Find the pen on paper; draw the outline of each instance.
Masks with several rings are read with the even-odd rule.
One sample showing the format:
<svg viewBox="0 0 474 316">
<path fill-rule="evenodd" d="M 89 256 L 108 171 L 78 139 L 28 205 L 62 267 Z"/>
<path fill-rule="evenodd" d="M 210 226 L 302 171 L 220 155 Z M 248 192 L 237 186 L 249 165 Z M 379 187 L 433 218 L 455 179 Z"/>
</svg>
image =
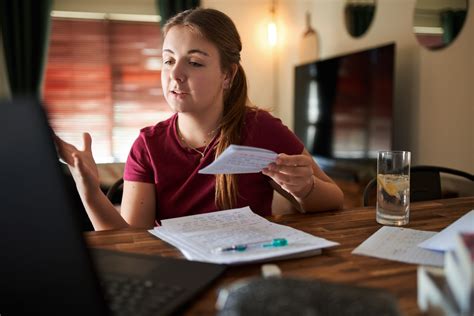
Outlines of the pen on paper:
<svg viewBox="0 0 474 316">
<path fill-rule="evenodd" d="M 252 247 L 265 248 L 271 248 L 287 246 L 288 245 L 288 241 L 286 239 L 282 238 L 271 239 L 273 240 L 254 242 L 250 243 L 240 244 L 231 245 L 226 247 L 220 247 L 215 249 L 214 252 L 240 252 L 245 251 Z"/>
</svg>

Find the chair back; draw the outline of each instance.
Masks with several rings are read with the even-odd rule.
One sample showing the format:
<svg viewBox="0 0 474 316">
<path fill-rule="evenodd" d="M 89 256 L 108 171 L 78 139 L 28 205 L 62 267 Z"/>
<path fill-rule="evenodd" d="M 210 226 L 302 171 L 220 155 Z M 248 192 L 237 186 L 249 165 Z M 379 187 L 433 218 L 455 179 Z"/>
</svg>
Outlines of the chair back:
<svg viewBox="0 0 474 316">
<path fill-rule="evenodd" d="M 418 167 L 425 167 L 423 166 L 416 166 L 410 169 L 410 200 L 411 202 L 441 199 L 442 197 L 441 182 L 441 178 L 439 170 L 434 169 L 421 169 Z"/>
<path fill-rule="evenodd" d="M 122 177 L 121 177 L 109 188 L 106 194 L 107 198 L 113 203 L 111 204 L 117 205 L 121 204 L 123 192 L 123 185 L 124 181 Z"/>
<path fill-rule="evenodd" d="M 419 166 L 412 166 L 410 169 L 410 201 L 413 202 L 439 199 L 443 198 L 441 186 L 441 173 L 448 174 L 464 178 L 473 182 L 474 182 L 474 175 L 460 170 L 445 167 L 421 165 Z M 373 194 L 375 192 L 377 183 L 376 178 L 372 178 L 366 186 L 363 193 L 363 206 L 368 206 L 370 198 Z"/>
</svg>

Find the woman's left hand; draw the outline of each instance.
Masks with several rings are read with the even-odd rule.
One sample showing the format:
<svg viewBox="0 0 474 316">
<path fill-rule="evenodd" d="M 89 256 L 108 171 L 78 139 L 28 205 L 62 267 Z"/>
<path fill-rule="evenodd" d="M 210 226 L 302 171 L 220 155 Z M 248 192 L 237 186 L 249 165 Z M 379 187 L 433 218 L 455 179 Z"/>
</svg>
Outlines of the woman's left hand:
<svg viewBox="0 0 474 316">
<path fill-rule="evenodd" d="M 268 167 L 263 169 L 262 173 L 270 177 L 285 190 L 294 196 L 298 200 L 306 198 L 310 194 L 313 189 L 314 183 L 314 177 L 313 166 L 314 162 L 310 156 L 304 155 L 293 155 L 279 154 L 275 162 L 268 165 Z"/>
</svg>

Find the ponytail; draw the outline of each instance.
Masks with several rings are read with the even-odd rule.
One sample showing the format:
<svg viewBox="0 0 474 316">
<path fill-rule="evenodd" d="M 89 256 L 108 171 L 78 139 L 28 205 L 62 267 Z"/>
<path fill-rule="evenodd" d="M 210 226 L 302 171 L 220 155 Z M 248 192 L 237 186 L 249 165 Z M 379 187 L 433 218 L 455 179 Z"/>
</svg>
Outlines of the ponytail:
<svg viewBox="0 0 474 316">
<path fill-rule="evenodd" d="M 247 107 L 247 85 L 245 72 L 239 63 L 238 68 L 227 95 L 224 101 L 224 111 L 221 123 L 220 135 L 218 144 L 216 148 L 216 159 L 230 144 L 240 144 L 242 129 L 244 124 Z M 215 198 L 215 202 L 218 207 L 222 209 L 234 208 L 237 199 L 238 191 L 237 175 L 231 174 L 216 174 Z"/>
</svg>

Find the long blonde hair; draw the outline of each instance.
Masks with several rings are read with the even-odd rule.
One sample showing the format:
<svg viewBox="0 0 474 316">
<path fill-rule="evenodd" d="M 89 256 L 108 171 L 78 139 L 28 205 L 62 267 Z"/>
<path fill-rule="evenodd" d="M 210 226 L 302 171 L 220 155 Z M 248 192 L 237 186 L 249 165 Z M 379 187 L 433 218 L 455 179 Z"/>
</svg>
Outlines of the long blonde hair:
<svg viewBox="0 0 474 316">
<path fill-rule="evenodd" d="M 224 106 L 223 115 L 220 124 L 220 131 L 219 140 L 216 146 L 216 158 L 231 144 L 240 144 L 241 133 L 248 107 L 247 82 L 245 73 L 240 63 L 240 54 L 242 47 L 240 36 L 232 20 L 226 15 L 218 10 L 198 8 L 184 11 L 169 19 L 163 28 L 164 37 L 173 26 L 188 26 L 197 31 L 208 40 L 215 44 L 219 52 L 221 68 L 222 69 L 231 73 L 233 65 L 237 65 L 237 70 L 229 88 L 224 95 Z M 228 209 L 233 207 L 236 203 L 238 192 L 237 178 L 236 175 L 226 175 L 220 174 L 216 176 L 215 195 L 215 202 L 218 207 L 222 209 Z"/>
</svg>

